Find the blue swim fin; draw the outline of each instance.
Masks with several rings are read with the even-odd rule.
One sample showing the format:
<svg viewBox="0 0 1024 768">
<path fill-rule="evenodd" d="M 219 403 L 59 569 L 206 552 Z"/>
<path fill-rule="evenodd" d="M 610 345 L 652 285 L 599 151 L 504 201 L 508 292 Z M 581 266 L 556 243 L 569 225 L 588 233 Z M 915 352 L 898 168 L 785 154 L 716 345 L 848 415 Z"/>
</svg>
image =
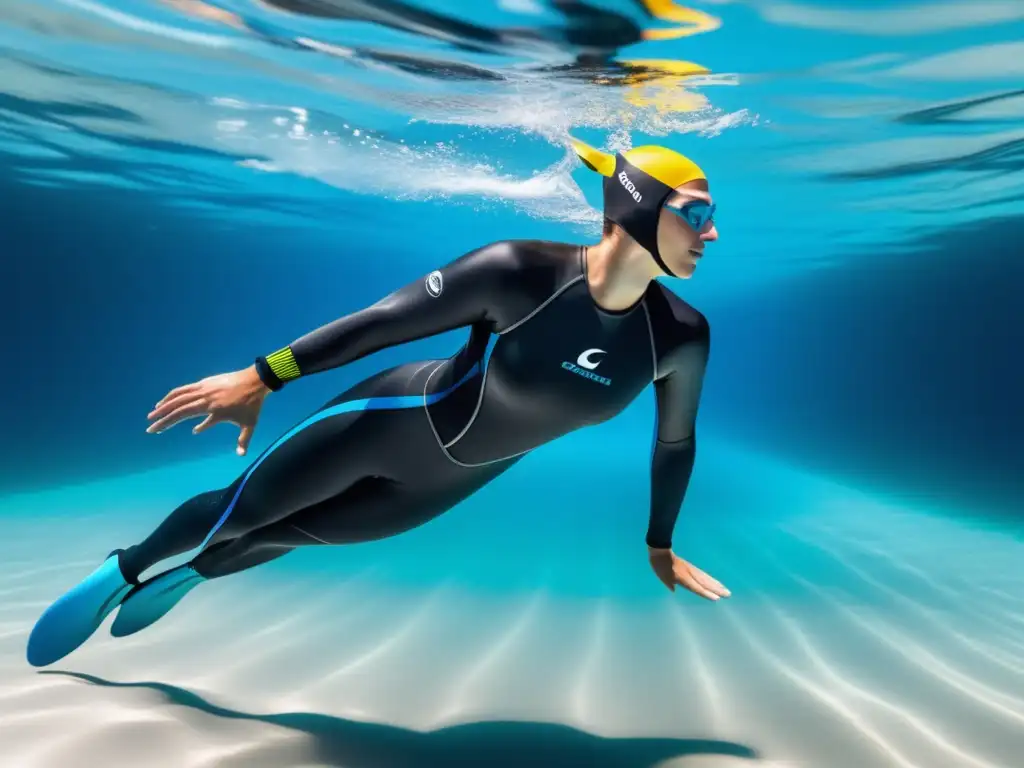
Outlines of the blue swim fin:
<svg viewBox="0 0 1024 768">
<path fill-rule="evenodd" d="M 37 621 L 28 639 L 27 660 L 32 665 L 38 667 L 54 663 L 78 648 L 94 633 L 109 613 L 115 609 L 132 588 L 132 584 L 126 581 L 119 567 L 118 554 L 121 550 L 116 550 L 92 573 L 81 582 L 50 605 Z"/>
<path fill-rule="evenodd" d="M 123 601 L 111 628 L 111 634 L 116 637 L 122 637 L 133 634 L 149 626 L 164 616 L 192 589 L 206 579 L 196 572 L 188 563 L 158 575 L 135 587 Z"/>
</svg>

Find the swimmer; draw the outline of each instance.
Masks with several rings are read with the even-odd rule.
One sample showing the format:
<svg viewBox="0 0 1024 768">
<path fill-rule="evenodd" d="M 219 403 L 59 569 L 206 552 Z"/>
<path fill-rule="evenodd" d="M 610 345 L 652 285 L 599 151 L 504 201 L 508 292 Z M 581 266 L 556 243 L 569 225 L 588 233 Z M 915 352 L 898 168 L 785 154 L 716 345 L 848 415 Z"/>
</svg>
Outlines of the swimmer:
<svg viewBox="0 0 1024 768">
<path fill-rule="evenodd" d="M 281 557 L 299 547 L 359 543 L 394 536 L 429 522 L 514 466 L 528 452 L 574 430 L 610 420 L 653 384 L 657 414 L 646 547 L 653 573 L 671 591 L 678 585 L 713 601 L 731 594 L 723 585 L 672 551 L 672 535 L 695 462 L 695 425 L 710 344 L 710 327 L 704 316 L 655 279 L 662 275 L 690 278 L 707 245 L 718 238 L 706 174 L 691 160 L 669 149 L 646 145 L 612 156 L 573 139 L 574 149 L 585 165 L 603 175 L 605 225 L 601 242 L 590 247 L 542 241 L 502 241 L 480 247 L 426 274 L 367 307 L 322 326 L 240 370 L 213 376 L 169 391 L 149 415 L 151 433 L 160 433 L 189 418 L 204 417 L 193 433 L 226 421 L 240 426 L 237 453 L 246 454 L 265 398 L 300 379 L 344 365 L 384 348 L 460 328 L 469 330 L 465 344 L 448 359 L 412 361 L 377 373 L 327 403 L 273 442 L 231 484 L 187 499 L 142 541 L 113 551 L 93 573 L 46 609 L 29 636 L 27 658 L 35 666 L 51 665 L 83 644 L 116 608 L 111 634 L 125 637 L 154 623 L 197 586 Z M 142 573 L 166 559 L 199 550 L 187 563 L 142 580 Z"/>
</svg>

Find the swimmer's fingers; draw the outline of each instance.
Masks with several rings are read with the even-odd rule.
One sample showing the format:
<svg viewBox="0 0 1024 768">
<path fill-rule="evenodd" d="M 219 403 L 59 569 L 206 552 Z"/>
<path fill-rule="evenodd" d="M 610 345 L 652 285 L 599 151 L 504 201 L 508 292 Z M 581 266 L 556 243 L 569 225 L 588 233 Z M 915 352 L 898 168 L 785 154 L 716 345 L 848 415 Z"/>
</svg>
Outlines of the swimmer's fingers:
<svg viewBox="0 0 1024 768">
<path fill-rule="evenodd" d="M 716 601 L 720 598 L 719 594 L 704 583 L 702 577 L 709 579 L 702 571 L 681 558 L 675 557 L 674 562 L 673 573 L 678 583 L 698 595 Z"/>
<path fill-rule="evenodd" d="M 676 578 L 678 583 L 687 589 L 696 594 L 711 600 L 718 600 L 719 596 L 699 583 L 689 572 L 684 569 L 676 569 Z"/>
<path fill-rule="evenodd" d="M 209 413 L 204 420 L 192 429 L 193 434 L 198 434 L 204 431 L 210 427 L 220 422 L 222 420 L 214 413 Z"/>
<path fill-rule="evenodd" d="M 731 592 L 725 586 L 702 570 L 691 564 L 689 566 L 690 573 L 697 582 L 706 589 L 716 594 L 721 597 L 727 597 L 731 596 Z"/>
<path fill-rule="evenodd" d="M 240 434 L 238 439 L 236 453 L 241 456 L 245 455 L 252 437 L 255 425 L 249 424 L 241 426 Z"/>
<path fill-rule="evenodd" d="M 203 399 L 202 393 L 198 390 L 191 390 L 171 397 L 170 395 L 149 413 L 147 416 L 148 420 L 161 419 L 179 408 L 199 401 Z"/>
<path fill-rule="evenodd" d="M 232 419 L 224 417 L 216 413 L 209 413 L 204 420 L 193 428 L 193 434 L 198 434 L 219 423 L 229 422 L 238 424 L 241 428 L 237 443 L 236 453 L 241 456 L 246 454 L 254 431 L 254 424 L 249 424 L 241 423 Z"/>
<path fill-rule="evenodd" d="M 192 394 L 198 391 L 201 386 L 200 381 L 186 385 L 180 386 L 171 390 L 155 405 L 154 409 L 159 409 L 170 401 L 184 395 Z"/>
<path fill-rule="evenodd" d="M 164 417 L 153 423 L 147 430 L 148 433 L 159 433 L 175 425 L 181 421 L 186 419 L 191 418 L 207 413 L 207 406 L 204 400 L 201 399 L 197 402 L 191 402 L 185 405 L 180 406 Z"/>
</svg>

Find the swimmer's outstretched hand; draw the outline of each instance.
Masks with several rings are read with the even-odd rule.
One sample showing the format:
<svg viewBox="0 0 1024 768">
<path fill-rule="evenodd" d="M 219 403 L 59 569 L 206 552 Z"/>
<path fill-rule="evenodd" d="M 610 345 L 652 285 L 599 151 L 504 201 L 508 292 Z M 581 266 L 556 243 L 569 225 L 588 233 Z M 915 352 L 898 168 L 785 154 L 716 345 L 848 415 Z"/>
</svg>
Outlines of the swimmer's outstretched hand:
<svg viewBox="0 0 1024 768">
<path fill-rule="evenodd" d="M 236 450 L 239 456 L 246 454 L 265 396 L 270 393 L 253 366 L 243 370 L 208 377 L 196 382 L 173 389 L 158 402 L 147 418 L 152 422 L 147 429 L 147 433 L 159 433 L 186 419 L 206 415 L 205 419 L 192 430 L 195 435 L 218 423 L 229 422 L 241 427 Z"/>
<path fill-rule="evenodd" d="M 674 592 L 676 585 L 680 585 L 697 594 L 711 600 L 717 600 L 721 597 L 729 597 L 732 593 L 719 582 L 692 564 L 678 557 L 669 549 L 657 549 L 648 547 L 649 557 L 652 568 L 659 579 L 669 590 Z"/>
</svg>

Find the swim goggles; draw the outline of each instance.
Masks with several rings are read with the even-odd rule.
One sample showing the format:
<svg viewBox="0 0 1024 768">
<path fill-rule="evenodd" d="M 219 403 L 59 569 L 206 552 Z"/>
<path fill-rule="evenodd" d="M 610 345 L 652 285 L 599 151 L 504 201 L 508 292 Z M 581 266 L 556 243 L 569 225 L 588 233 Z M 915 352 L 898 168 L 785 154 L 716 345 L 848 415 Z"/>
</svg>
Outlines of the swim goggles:
<svg viewBox="0 0 1024 768">
<path fill-rule="evenodd" d="M 696 233 L 702 233 L 708 222 L 712 222 L 717 205 L 701 200 L 693 200 L 680 207 L 664 206 L 671 212 L 682 218 Z"/>
</svg>

